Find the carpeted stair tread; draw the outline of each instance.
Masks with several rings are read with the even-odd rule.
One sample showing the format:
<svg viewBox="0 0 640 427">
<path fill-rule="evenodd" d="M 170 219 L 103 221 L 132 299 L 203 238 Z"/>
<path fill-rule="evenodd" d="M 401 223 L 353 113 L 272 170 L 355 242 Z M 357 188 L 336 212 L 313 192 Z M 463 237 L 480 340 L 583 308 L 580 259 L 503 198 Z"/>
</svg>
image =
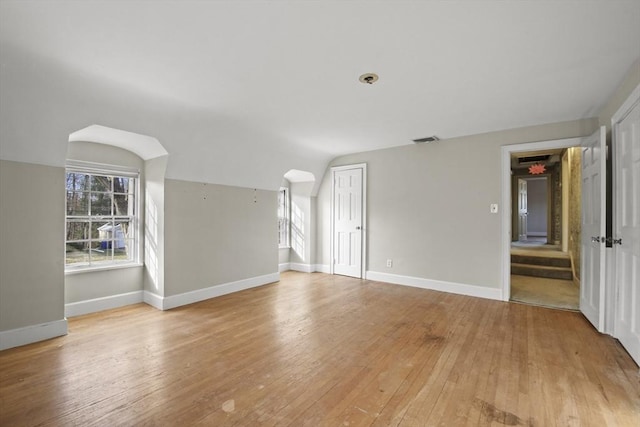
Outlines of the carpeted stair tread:
<svg viewBox="0 0 640 427">
<path fill-rule="evenodd" d="M 550 278 L 555 279 L 572 280 L 572 271 L 570 267 L 562 267 L 543 265 L 532 265 L 528 264 L 512 263 L 511 266 L 511 274 L 529 276 Z"/>
<path fill-rule="evenodd" d="M 511 254 L 511 262 L 517 264 L 524 264 L 533 265 L 548 266 L 568 268 L 571 268 L 571 261 L 569 257 L 551 257 L 539 256 L 527 255 Z"/>
<path fill-rule="evenodd" d="M 531 249 L 527 249 L 512 247 L 510 252 L 515 255 L 526 255 L 542 257 L 565 258 L 569 258 L 569 254 L 565 252 L 558 250 L 552 250 L 539 248 Z"/>
</svg>

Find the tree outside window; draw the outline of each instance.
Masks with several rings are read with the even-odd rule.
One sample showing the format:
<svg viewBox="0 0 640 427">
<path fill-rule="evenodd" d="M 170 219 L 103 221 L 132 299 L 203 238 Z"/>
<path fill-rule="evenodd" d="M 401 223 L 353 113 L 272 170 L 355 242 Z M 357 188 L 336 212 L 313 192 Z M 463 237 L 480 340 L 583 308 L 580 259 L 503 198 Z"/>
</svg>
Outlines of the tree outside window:
<svg viewBox="0 0 640 427">
<path fill-rule="evenodd" d="M 280 248 L 288 248 L 290 245 L 290 222 L 289 193 L 287 188 L 280 188 L 278 195 L 278 242 Z"/>
<path fill-rule="evenodd" d="M 137 234 L 135 229 L 137 223 L 136 200 L 136 177 L 104 173 L 92 173 L 67 169 L 66 178 L 66 236 L 65 267 L 75 269 L 133 262 L 137 261 Z"/>
</svg>

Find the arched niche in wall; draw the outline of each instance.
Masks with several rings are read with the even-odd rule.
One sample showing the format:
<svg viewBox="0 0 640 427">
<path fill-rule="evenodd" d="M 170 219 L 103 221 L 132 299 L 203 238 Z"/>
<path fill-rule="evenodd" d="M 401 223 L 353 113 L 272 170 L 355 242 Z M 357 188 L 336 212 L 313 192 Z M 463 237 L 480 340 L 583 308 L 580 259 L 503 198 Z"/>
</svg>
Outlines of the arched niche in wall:
<svg viewBox="0 0 640 427">
<path fill-rule="evenodd" d="M 316 181 L 314 174 L 310 172 L 294 169 L 292 169 L 284 174 L 284 178 L 289 182 L 290 200 L 290 245 L 289 262 L 291 270 L 296 270 L 308 272 L 314 271 L 315 245 L 315 198 L 311 197 Z"/>
<path fill-rule="evenodd" d="M 296 192 L 301 195 L 311 196 L 316 180 L 314 174 L 310 172 L 306 171 L 292 169 L 284 174 L 284 178 L 288 180 L 292 185 L 295 184 L 296 188 Z"/>
<path fill-rule="evenodd" d="M 80 161 L 106 164 L 113 166 L 132 166 L 130 158 L 139 158 L 138 167 L 140 171 L 141 186 L 140 201 L 140 213 L 142 250 L 140 259 L 145 264 L 136 280 L 132 278 L 134 273 L 114 270 L 92 275 L 83 274 L 76 277 L 68 277 L 66 281 L 67 293 L 67 303 L 75 303 L 87 299 L 87 295 L 74 295 L 75 289 L 82 289 L 74 282 L 81 281 L 112 281 L 114 275 L 119 275 L 117 279 L 128 277 L 129 282 L 137 281 L 138 288 L 145 301 L 155 306 L 154 302 L 164 295 L 164 183 L 168 157 L 167 151 L 157 139 L 153 137 L 99 125 L 92 125 L 69 134 L 67 153 L 67 162 Z M 110 292 L 115 295 L 99 295 L 100 298 L 113 297 L 122 289 L 115 288 Z M 103 144 L 104 150 L 93 144 Z M 130 288 L 124 290 L 130 293 Z"/>
<path fill-rule="evenodd" d="M 74 132 L 69 135 L 69 142 L 82 141 L 90 142 L 109 145 L 117 147 L 133 152 L 145 161 L 167 155 L 168 153 L 159 141 L 153 137 L 99 125 L 92 125 Z"/>
</svg>

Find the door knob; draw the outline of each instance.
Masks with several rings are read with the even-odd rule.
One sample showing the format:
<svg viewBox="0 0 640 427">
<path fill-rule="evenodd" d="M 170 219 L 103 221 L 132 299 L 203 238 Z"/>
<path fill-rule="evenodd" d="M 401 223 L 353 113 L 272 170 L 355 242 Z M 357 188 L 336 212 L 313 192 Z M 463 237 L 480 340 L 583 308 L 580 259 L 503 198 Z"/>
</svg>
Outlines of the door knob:
<svg viewBox="0 0 640 427">
<path fill-rule="evenodd" d="M 361 227 L 360 226 L 356 226 L 356 230 L 361 230 Z"/>
</svg>

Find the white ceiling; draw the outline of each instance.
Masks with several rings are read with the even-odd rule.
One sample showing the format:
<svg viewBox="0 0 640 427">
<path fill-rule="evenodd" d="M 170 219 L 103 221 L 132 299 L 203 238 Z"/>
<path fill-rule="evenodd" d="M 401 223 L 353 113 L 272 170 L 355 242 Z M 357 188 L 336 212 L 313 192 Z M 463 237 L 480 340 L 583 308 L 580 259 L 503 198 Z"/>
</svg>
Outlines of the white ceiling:
<svg viewBox="0 0 640 427">
<path fill-rule="evenodd" d="M 170 154 L 169 175 L 252 187 L 266 178 L 254 170 L 280 176 L 267 186 L 277 188 L 284 172 L 290 169 L 310 170 L 319 179 L 328 161 L 338 155 L 413 143 L 412 139 L 435 135 L 443 139 L 498 130 L 596 116 L 636 59 L 640 57 L 640 1 L 278 1 L 1 1 L 0 26 L 3 116 L 2 155 L 20 158 L 22 149 L 5 141 L 21 137 L 21 115 L 39 95 L 60 97 L 60 117 L 50 123 L 69 133 L 96 124 L 157 137 Z M 375 71 L 381 79 L 371 86 L 358 82 L 359 74 Z M 59 122 L 62 114 L 79 118 L 63 129 Z M 245 179 L 237 174 L 244 168 Z"/>
</svg>

